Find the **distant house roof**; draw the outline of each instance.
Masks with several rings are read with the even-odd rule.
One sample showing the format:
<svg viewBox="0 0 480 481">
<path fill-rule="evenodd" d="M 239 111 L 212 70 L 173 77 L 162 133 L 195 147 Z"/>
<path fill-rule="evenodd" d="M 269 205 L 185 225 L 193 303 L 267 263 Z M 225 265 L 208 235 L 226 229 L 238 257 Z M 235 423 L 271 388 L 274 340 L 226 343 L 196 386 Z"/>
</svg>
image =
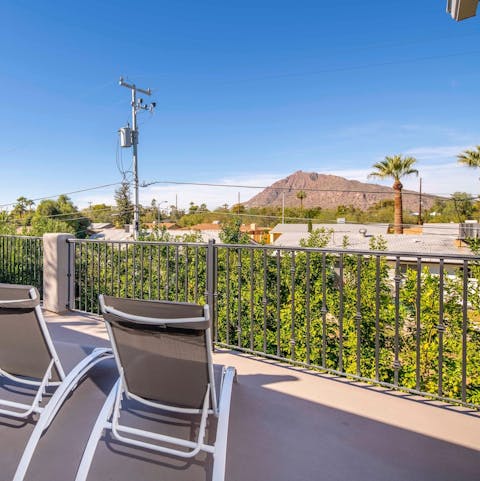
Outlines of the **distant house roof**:
<svg viewBox="0 0 480 481">
<path fill-rule="evenodd" d="M 218 242 L 220 241 L 219 234 L 219 230 L 200 230 L 189 228 L 183 228 L 179 229 L 173 229 L 169 230 L 169 234 L 170 234 L 174 237 L 178 237 L 180 238 L 184 236 L 189 234 L 193 234 L 200 235 L 202 239 L 202 242 L 207 242 L 212 239 Z"/>
<path fill-rule="evenodd" d="M 280 223 L 275 226 L 275 227 L 271 229 L 270 233 L 279 233 L 281 234 L 289 232 L 297 232 L 308 233 L 308 225 L 306 224 L 284 224 Z"/>
<path fill-rule="evenodd" d="M 113 227 L 112 223 L 108 222 L 103 222 L 105 223 L 91 223 L 90 225 L 90 229 L 95 231 Z"/>
<path fill-rule="evenodd" d="M 184 229 L 186 230 L 207 231 L 218 231 L 222 228 L 220 224 L 218 223 L 201 223 Z"/>
<path fill-rule="evenodd" d="M 423 224 L 423 232 L 416 235 L 406 235 L 387 234 L 387 225 L 369 224 L 313 224 L 313 229 L 334 230 L 331 239 L 327 247 L 334 248 L 342 248 L 344 243 L 344 236 L 348 237 L 348 248 L 356 250 L 369 250 L 372 237 L 377 237 L 381 235 L 387 244 L 387 250 L 394 252 L 438 254 L 470 254 L 470 250 L 466 247 L 459 247 L 456 241 L 459 233 L 458 224 Z M 271 230 L 282 234 L 274 241 L 274 245 L 283 246 L 298 246 L 301 240 L 309 238 L 307 224 L 280 224 Z M 284 225 L 292 226 L 285 230 Z"/>
<path fill-rule="evenodd" d="M 242 224 L 240 228 L 240 231 L 245 233 L 252 234 L 257 234 L 271 231 L 271 227 L 265 227 L 259 226 L 254 223 L 250 224 Z"/>
<path fill-rule="evenodd" d="M 312 226 L 313 229 L 318 229 L 333 230 L 335 234 L 351 235 L 358 234 L 360 230 L 365 230 L 366 228 L 368 234 L 375 235 L 386 234 L 388 226 L 387 224 L 349 224 L 345 223 L 333 224 L 318 224 L 314 223 Z M 289 233 L 304 234 L 308 234 L 308 224 L 279 224 L 270 231 L 270 233 L 275 233 L 284 234 Z"/>
<path fill-rule="evenodd" d="M 100 229 L 98 228 L 94 229 L 96 233 L 90 238 L 110 241 L 117 241 L 132 240 L 132 234 L 124 229 L 121 229 L 110 227 Z"/>
<path fill-rule="evenodd" d="M 172 229 L 176 229 L 179 227 L 176 223 L 172 222 L 162 222 L 158 223 L 155 221 L 151 222 L 141 224 L 146 228 L 149 229 L 161 228 L 164 228 L 168 230 Z"/>
<path fill-rule="evenodd" d="M 166 228 L 167 230 L 172 229 L 177 229 L 178 227 L 178 225 L 176 223 L 172 222 L 162 222 L 157 225 L 161 228 Z"/>
</svg>

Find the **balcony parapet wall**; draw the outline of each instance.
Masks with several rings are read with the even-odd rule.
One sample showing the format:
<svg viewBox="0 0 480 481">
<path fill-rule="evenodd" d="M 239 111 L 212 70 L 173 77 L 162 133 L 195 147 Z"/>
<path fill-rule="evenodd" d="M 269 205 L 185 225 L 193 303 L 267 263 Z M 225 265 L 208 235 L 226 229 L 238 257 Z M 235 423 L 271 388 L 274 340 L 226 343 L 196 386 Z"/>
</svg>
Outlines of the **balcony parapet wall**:
<svg viewBox="0 0 480 481">
<path fill-rule="evenodd" d="M 46 310 L 57 313 L 62 313 L 72 308 L 69 294 L 74 291 L 73 280 L 70 274 L 73 270 L 73 258 L 69 254 L 69 245 L 67 240 L 75 238 L 72 234 L 52 233 L 50 234 L 44 234 L 43 239 L 44 256 L 43 261 L 43 306 Z"/>
</svg>

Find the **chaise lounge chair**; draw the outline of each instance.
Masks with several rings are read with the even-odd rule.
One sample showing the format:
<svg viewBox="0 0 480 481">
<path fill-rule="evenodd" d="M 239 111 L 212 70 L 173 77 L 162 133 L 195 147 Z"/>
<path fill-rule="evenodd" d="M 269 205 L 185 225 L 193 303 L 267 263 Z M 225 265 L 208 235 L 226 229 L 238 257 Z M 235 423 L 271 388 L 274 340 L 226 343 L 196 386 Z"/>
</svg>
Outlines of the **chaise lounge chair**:
<svg viewBox="0 0 480 481">
<path fill-rule="evenodd" d="M 0 398 L 0 415 L 14 418 L 31 419 L 34 414 L 39 416 L 19 463 L 13 481 L 22 481 L 42 433 L 47 429 L 65 400 L 78 384 L 89 369 L 102 360 L 113 357 L 110 349 L 96 349 L 81 361 L 66 375 L 52 341 L 41 310 L 38 291 L 34 287 L 21 285 L 0 284 L 0 377 L 5 378 L 19 386 L 33 390 L 33 401 L 29 404 Z M 47 392 L 47 388 L 56 388 L 48 402 L 41 403 Z"/>
<path fill-rule="evenodd" d="M 110 393 L 92 431 L 76 476 L 76 481 L 86 480 L 98 444 L 104 429 L 110 430 L 113 438 L 121 443 L 181 458 L 192 458 L 202 451 L 213 454 L 213 481 L 224 481 L 228 426 L 232 385 L 236 375 L 234 367 L 223 368 L 218 403 L 217 399 L 211 350 L 209 307 L 194 304 L 124 299 L 100 295 L 99 300 L 121 377 Z M 122 400 L 124 396 L 145 406 L 164 412 L 201 415 L 196 440 L 185 439 L 119 424 Z M 218 417 L 215 444 L 206 444 L 205 437 L 208 415 Z"/>
</svg>

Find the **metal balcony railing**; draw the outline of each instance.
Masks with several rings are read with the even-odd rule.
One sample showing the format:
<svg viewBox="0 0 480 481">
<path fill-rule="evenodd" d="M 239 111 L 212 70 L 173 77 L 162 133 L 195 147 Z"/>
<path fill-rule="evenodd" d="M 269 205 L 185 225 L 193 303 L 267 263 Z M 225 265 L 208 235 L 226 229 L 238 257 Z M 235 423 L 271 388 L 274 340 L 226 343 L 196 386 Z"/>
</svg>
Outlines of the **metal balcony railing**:
<svg viewBox="0 0 480 481">
<path fill-rule="evenodd" d="M 27 284 L 35 286 L 39 291 L 41 295 L 43 291 L 43 243 L 41 237 L 13 236 L 2 235 L 0 238 L 0 282 L 15 284 Z"/>
<path fill-rule="evenodd" d="M 385 252 L 315 249 L 266 246 L 181 243 L 92 241 L 75 239 L 70 241 L 75 283 L 73 303 L 77 310 L 98 313 L 97 296 L 101 293 L 124 297 L 209 303 L 213 312 L 214 341 L 216 345 L 386 386 L 469 405 L 480 406 L 480 258 L 472 256 L 439 255 Z"/>
<path fill-rule="evenodd" d="M 207 243 L 118 242 L 69 239 L 70 306 L 77 310 L 98 314 L 98 294 L 102 293 L 121 297 L 209 303 L 213 313 L 214 341 L 216 345 L 403 390 L 476 407 L 480 407 L 480 257 L 396 252 L 339 250 Z M 43 281 L 43 250 L 41 237 L 0 236 L 0 282 L 34 284 L 41 292 Z"/>
</svg>

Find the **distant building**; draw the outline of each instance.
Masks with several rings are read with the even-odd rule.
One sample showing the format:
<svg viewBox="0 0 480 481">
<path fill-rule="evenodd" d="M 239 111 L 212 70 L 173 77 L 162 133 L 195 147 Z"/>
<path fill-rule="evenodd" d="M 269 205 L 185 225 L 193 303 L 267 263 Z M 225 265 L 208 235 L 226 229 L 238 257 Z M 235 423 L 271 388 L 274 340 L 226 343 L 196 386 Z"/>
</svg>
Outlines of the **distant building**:
<svg viewBox="0 0 480 481">
<path fill-rule="evenodd" d="M 172 222 L 161 222 L 159 223 L 155 221 L 148 223 L 143 223 L 141 226 L 150 231 L 157 229 L 165 229 L 168 230 L 177 229 L 181 228 L 176 223 Z"/>
<path fill-rule="evenodd" d="M 248 234 L 251 239 L 255 242 L 261 244 L 271 244 L 271 238 L 270 234 L 271 228 L 258 226 L 254 223 L 250 224 L 243 224 L 240 228 L 241 232 Z"/>
<path fill-rule="evenodd" d="M 472 255 L 467 245 L 459 241 L 459 225 L 452 223 L 441 223 L 423 224 L 423 226 L 413 226 L 410 230 L 406 229 L 404 234 L 389 234 L 389 224 L 355 224 L 341 223 L 339 224 L 313 224 L 313 229 L 324 229 L 332 232 L 331 238 L 326 248 L 369 251 L 372 238 L 382 236 L 386 244 L 386 251 L 396 253 L 416 253 L 446 255 Z M 309 239 L 308 224 L 279 224 L 270 231 L 274 245 L 286 247 L 298 247 L 302 239 Z M 401 263 L 403 269 L 415 260 L 406 256 Z M 438 260 L 433 259 L 429 266 L 432 272 L 437 271 Z"/>
<path fill-rule="evenodd" d="M 115 228 L 112 223 L 91 223 L 88 230 L 90 240 L 91 239 L 110 241 L 121 241 L 132 240 L 133 236 L 130 230 L 129 225 L 122 229 Z"/>
</svg>

